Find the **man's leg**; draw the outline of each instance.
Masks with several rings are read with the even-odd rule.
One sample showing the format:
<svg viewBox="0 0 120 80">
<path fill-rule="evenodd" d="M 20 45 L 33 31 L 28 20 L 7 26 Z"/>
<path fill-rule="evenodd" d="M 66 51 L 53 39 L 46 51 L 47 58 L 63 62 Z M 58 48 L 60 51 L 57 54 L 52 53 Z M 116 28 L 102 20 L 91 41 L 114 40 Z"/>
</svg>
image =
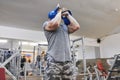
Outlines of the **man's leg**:
<svg viewBox="0 0 120 80">
<path fill-rule="evenodd" d="M 56 63 L 50 62 L 47 64 L 47 67 L 45 71 L 46 75 L 46 80 L 61 80 L 60 77 L 61 79 L 61 74 L 60 76 L 61 70 L 60 71 L 61 66 Z"/>
<path fill-rule="evenodd" d="M 63 76 L 62 80 L 73 80 L 73 64 L 70 62 L 66 63 L 65 64 L 63 67 L 63 75 L 61 76 Z"/>
</svg>

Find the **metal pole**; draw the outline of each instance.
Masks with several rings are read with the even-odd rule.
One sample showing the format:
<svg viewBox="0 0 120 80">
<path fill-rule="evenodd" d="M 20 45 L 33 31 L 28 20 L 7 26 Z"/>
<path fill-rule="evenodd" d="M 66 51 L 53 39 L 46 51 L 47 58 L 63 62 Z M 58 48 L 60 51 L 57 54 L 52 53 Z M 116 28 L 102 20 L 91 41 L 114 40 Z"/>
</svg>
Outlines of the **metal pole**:
<svg viewBox="0 0 120 80">
<path fill-rule="evenodd" d="M 21 58 L 22 46 L 22 42 L 20 42 L 20 44 L 18 48 L 18 51 L 17 51 L 19 55 L 17 57 L 17 80 L 19 80 L 19 78 L 21 70 L 21 65 L 20 67 L 21 63 Z"/>
<path fill-rule="evenodd" d="M 38 44 L 38 46 L 48 46 L 48 44 Z"/>
<path fill-rule="evenodd" d="M 73 42 L 79 41 L 83 39 L 84 38 L 80 38 L 73 40 Z"/>
<path fill-rule="evenodd" d="M 16 64 L 17 68 L 17 80 L 19 80 L 19 78 L 21 70 L 20 66 L 21 64 L 21 54 L 19 52 L 19 55 L 17 57 L 17 66 Z"/>
<path fill-rule="evenodd" d="M 25 64 L 24 69 L 24 76 L 25 80 L 27 80 L 26 73 L 26 67 L 27 65 L 25 61 L 24 66 Z"/>
<path fill-rule="evenodd" d="M 40 48 L 41 44 L 38 44 L 38 52 L 37 56 L 40 55 L 41 55 L 41 46 Z M 39 61 L 37 61 L 37 65 L 39 66 L 39 72 L 41 76 L 41 62 Z"/>
<path fill-rule="evenodd" d="M 35 51 L 36 47 L 34 45 L 33 52 L 33 63 L 35 63 Z M 33 67 L 33 66 L 32 65 L 32 67 Z"/>
<path fill-rule="evenodd" d="M 86 64 L 85 51 L 85 46 L 84 41 L 84 37 L 82 37 L 82 51 L 83 57 L 83 61 L 84 73 L 84 80 L 87 80 L 86 73 L 87 69 L 86 68 Z"/>
</svg>

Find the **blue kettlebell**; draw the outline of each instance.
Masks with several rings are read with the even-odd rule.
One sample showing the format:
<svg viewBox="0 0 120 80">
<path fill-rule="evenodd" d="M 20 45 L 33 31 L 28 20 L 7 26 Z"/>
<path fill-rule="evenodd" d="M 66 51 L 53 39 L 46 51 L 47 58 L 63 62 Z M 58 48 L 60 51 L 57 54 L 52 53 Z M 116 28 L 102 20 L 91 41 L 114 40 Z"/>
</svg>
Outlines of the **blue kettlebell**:
<svg viewBox="0 0 120 80">
<path fill-rule="evenodd" d="M 64 22 L 64 24 L 69 25 L 70 23 L 69 19 L 67 17 L 63 16 L 62 17 L 62 18 Z M 66 10 L 68 11 L 71 16 L 72 14 L 70 10 Z M 64 10 L 64 12 L 65 12 L 65 11 Z"/>
<path fill-rule="evenodd" d="M 53 10 L 48 13 L 48 17 L 49 19 L 53 19 L 56 15 L 58 10 L 59 10 L 59 7 L 56 7 L 55 10 Z"/>
</svg>

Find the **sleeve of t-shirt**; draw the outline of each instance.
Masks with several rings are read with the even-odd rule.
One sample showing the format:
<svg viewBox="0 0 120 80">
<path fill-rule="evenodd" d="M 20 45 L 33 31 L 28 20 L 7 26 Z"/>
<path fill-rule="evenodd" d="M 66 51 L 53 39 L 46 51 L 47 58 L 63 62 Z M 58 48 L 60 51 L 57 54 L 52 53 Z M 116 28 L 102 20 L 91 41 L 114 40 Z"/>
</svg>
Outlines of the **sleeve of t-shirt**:
<svg viewBox="0 0 120 80">
<path fill-rule="evenodd" d="M 45 30 L 45 26 L 48 24 L 48 21 L 45 21 L 43 24 L 42 28 Z"/>
</svg>

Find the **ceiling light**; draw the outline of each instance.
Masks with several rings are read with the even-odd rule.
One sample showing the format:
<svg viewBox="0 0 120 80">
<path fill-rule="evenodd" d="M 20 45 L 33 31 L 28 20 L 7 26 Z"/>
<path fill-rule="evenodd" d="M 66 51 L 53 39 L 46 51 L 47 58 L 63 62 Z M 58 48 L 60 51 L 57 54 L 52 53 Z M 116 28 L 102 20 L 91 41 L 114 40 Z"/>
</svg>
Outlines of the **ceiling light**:
<svg viewBox="0 0 120 80">
<path fill-rule="evenodd" d="M 1 39 L 0 38 L 0 43 L 7 43 L 8 41 L 9 40 Z"/>
<path fill-rule="evenodd" d="M 28 45 L 30 43 L 23 41 L 22 40 L 22 45 Z"/>
<path fill-rule="evenodd" d="M 31 43 L 28 44 L 32 46 L 37 46 L 39 44 L 35 43 L 31 42 Z"/>
<path fill-rule="evenodd" d="M 38 42 L 38 44 L 49 44 L 45 41 L 40 41 L 42 42 Z"/>
<path fill-rule="evenodd" d="M 38 44 L 34 42 L 30 42 L 22 41 L 22 43 L 21 41 L 22 45 L 34 46 L 37 46 Z"/>
</svg>

